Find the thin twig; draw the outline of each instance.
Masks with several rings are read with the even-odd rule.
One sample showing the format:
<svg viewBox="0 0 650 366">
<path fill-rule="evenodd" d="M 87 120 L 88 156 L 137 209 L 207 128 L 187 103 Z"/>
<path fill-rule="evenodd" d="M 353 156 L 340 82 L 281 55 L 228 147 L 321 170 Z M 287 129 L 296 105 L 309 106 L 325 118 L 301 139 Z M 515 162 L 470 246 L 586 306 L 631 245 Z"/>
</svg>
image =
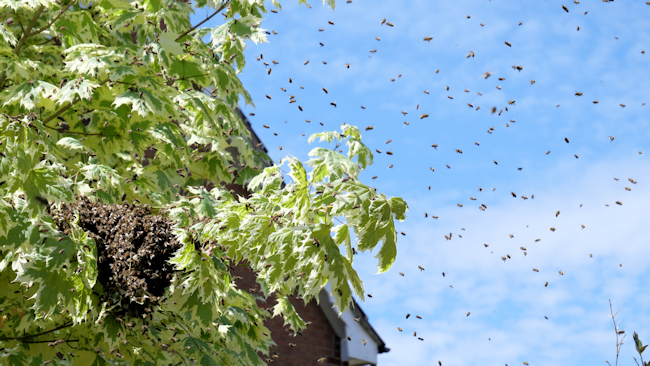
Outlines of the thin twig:
<svg viewBox="0 0 650 366">
<path fill-rule="evenodd" d="M 33 341 L 29 341 L 23 340 L 22 343 L 36 344 L 39 343 L 50 343 L 58 341 L 56 340 L 45 340 Z M 77 339 L 73 339 L 75 340 L 65 340 L 64 344 L 65 343 L 70 342 L 76 342 L 80 341 Z"/>
<path fill-rule="evenodd" d="M 614 325 L 616 337 L 616 359 L 615 366 L 617 366 L 618 362 L 619 355 L 621 347 L 622 347 L 623 341 L 626 335 L 625 335 L 619 340 L 619 334 L 618 325 L 616 324 L 615 317 L 618 313 L 620 310 L 620 306 L 616 313 L 613 312 L 613 308 L 611 303 L 611 299 L 609 300 L 610 308 L 610 312 Z"/>
<path fill-rule="evenodd" d="M 178 41 L 184 37 L 209 20 L 224 9 L 229 3 L 231 1 L 227 1 L 222 4 L 220 8 L 211 15 L 204 20 L 193 27 L 179 36 L 179 37 L 174 40 Z"/>
</svg>

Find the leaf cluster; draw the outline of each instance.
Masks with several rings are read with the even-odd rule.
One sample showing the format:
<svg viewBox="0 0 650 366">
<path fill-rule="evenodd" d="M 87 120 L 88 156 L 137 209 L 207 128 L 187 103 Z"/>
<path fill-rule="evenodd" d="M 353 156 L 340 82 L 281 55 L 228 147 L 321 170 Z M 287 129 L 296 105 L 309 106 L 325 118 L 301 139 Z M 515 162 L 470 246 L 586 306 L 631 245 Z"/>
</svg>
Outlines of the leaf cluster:
<svg viewBox="0 0 650 366">
<path fill-rule="evenodd" d="M 314 148 L 305 164 L 292 157 L 268 168 L 269 157 L 251 145 L 250 133 L 238 110 L 239 102 L 253 103 L 237 76 L 245 65 L 243 53 L 248 41 L 266 42 L 266 34 L 260 24 L 267 9 L 264 0 L 198 0 L 194 3 L 175 0 L 102 0 L 90 2 L 75 0 L 0 0 L 0 183 L 0 361 L 9 364 L 127 364 L 142 365 L 191 363 L 257 365 L 273 343 L 263 321 L 271 316 L 282 316 L 296 332 L 306 325 L 286 298 L 293 295 L 310 302 L 330 282 L 338 310 L 344 312 L 355 294 L 363 298 L 363 283 L 352 266 L 354 253 L 376 249 L 380 272 L 388 270 L 396 256 L 395 220 L 403 220 L 408 206 L 399 198 L 389 198 L 359 181 L 359 173 L 372 163 L 372 152 L 362 143 L 359 129 L 343 124 L 341 131 L 325 132 L 311 137 L 334 145 Z M 250 294 L 235 286 L 229 268 L 243 261 L 256 272 L 263 294 Z M 189 16 L 197 8 L 207 8 L 224 15 L 222 24 L 211 29 L 190 25 Z M 221 187 L 231 184 L 248 185 L 250 197 L 237 197 Z M 259 307 L 258 300 L 275 295 L 278 304 L 270 310 Z"/>
</svg>

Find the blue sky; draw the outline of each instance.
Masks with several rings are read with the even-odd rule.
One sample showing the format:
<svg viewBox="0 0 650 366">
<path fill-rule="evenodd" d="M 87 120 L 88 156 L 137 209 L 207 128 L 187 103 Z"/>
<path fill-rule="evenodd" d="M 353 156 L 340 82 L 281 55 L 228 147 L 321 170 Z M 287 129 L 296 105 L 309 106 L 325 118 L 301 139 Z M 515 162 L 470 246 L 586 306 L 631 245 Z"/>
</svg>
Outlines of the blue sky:
<svg viewBox="0 0 650 366">
<path fill-rule="evenodd" d="M 391 351 L 379 357 L 379 365 L 479 364 L 486 365 L 603 365 L 616 362 L 615 337 L 607 299 L 621 309 L 617 318 L 628 336 L 621 352 L 619 365 L 635 365 L 631 332 L 638 331 L 642 341 L 650 342 L 650 293 L 643 280 L 650 277 L 648 233 L 650 122 L 650 7 L 643 1 L 514 1 L 353 0 L 351 4 L 338 0 L 335 12 L 312 0 L 312 9 L 286 0 L 280 13 L 268 15 L 261 28 L 278 31 L 263 45 L 248 45 L 246 67 L 240 76 L 256 105 L 243 107 L 274 160 L 290 155 L 306 160 L 310 148 L 306 137 L 315 132 L 338 129 L 343 122 L 375 129 L 364 132 L 364 142 L 376 152 L 374 164 L 361 177 L 389 196 L 402 196 L 411 207 L 406 221 L 399 224 L 398 258 L 390 272 L 378 276 L 373 254 L 360 255 L 354 262 L 372 296 L 361 306 Z M 385 17 L 394 27 L 379 24 Z M 199 10 L 195 22 L 206 16 Z M 490 114 L 492 106 L 504 112 Z"/>
</svg>

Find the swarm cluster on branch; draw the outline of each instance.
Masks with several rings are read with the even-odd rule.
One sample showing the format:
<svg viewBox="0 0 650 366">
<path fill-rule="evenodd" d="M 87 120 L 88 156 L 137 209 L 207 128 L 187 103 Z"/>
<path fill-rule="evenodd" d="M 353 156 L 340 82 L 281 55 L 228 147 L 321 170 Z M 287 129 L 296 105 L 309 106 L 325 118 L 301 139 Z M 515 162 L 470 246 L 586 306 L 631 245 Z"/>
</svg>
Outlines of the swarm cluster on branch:
<svg viewBox="0 0 650 366">
<path fill-rule="evenodd" d="M 99 299 L 110 306 L 118 304 L 121 311 L 133 316 L 141 316 L 150 305 L 157 305 L 166 289 L 170 284 L 175 267 L 168 261 L 181 246 L 172 232 L 173 222 L 162 215 L 153 214 L 150 206 L 123 203 L 107 205 L 92 202 L 86 197 L 80 197 L 75 203 L 64 204 L 53 212 L 53 217 L 59 231 L 67 235 L 71 233 L 71 223 L 79 216 L 78 225 L 92 237 L 97 247 L 98 261 L 98 281 L 103 286 L 104 295 Z"/>
</svg>

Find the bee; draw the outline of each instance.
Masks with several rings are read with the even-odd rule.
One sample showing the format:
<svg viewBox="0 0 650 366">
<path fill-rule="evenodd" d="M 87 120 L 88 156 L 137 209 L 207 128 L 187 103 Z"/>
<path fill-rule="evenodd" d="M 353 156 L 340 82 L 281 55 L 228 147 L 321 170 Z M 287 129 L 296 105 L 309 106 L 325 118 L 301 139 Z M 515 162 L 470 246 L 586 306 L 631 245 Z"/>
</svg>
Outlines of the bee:
<svg viewBox="0 0 650 366">
<path fill-rule="evenodd" d="M 577 160 L 579 158 L 577 154 L 574 154 L 574 156 Z"/>
<path fill-rule="evenodd" d="M 308 60 L 304 62 L 304 66 L 305 65 L 309 64 L 310 61 Z"/>
<path fill-rule="evenodd" d="M 422 317 L 418 315 L 416 315 L 416 318 L 421 319 L 422 319 Z"/>
<path fill-rule="evenodd" d="M 484 243 L 484 247 L 486 247 L 486 248 L 490 246 L 488 245 L 490 244 Z"/>
<path fill-rule="evenodd" d="M 621 205 L 622 205 L 622 202 L 618 201 L 616 201 L 616 204 Z"/>
<path fill-rule="evenodd" d="M 531 80 L 530 83 L 530 85 L 533 85 L 536 81 L 535 80 Z"/>
<path fill-rule="evenodd" d="M 432 40 L 432 37 L 428 36 L 426 37 L 425 37 L 422 39 L 428 43 Z"/>
<path fill-rule="evenodd" d="M 387 25 L 391 27 L 394 27 L 394 25 L 390 22 L 386 22 L 386 26 Z"/>
<path fill-rule="evenodd" d="M 390 164 L 388 168 L 390 168 L 388 169 L 393 168 L 393 164 L 391 164 L 391 166 Z"/>
<path fill-rule="evenodd" d="M 514 105 L 515 104 L 515 100 L 512 100 L 507 103 L 510 105 Z"/>
<path fill-rule="evenodd" d="M 329 21 L 327 22 L 331 25 L 334 25 L 334 22 L 333 21 Z"/>
<path fill-rule="evenodd" d="M 519 248 L 523 251 L 526 251 L 526 248 L 525 247 L 521 247 Z"/>
<path fill-rule="evenodd" d="M 389 155 L 393 155 L 393 152 L 391 151 L 387 151 L 386 154 Z"/>
<path fill-rule="evenodd" d="M 558 210 L 555 215 L 555 217 L 558 217 L 560 213 L 560 211 Z"/>
<path fill-rule="evenodd" d="M 496 111 L 497 110 L 496 107 L 492 107 L 491 110 L 491 114 L 494 114 Z"/>
<path fill-rule="evenodd" d="M 548 287 L 548 282 L 545 282 L 545 285 L 543 286 Z"/>
<path fill-rule="evenodd" d="M 495 159 L 494 164 L 497 165 L 498 165 L 498 163 Z"/>
<path fill-rule="evenodd" d="M 381 21 L 381 25 L 384 25 L 386 22 L 386 18 L 385 18 Z"/>
<path fill-rule="evenodd" d="M 334 102 L 332 102 L 329 104 L 335 107 L 337 107 L 337 104 Z"/>
<path fill-rule="evenodd" d="M 474 197 L 470 197 L 470 200 L 476 201 L 476 198 Z"/>
<path fill-rule="evenodd" d="M 410 317 L 410 313 L 406 315 L 406 319 L 408 319 Z"/>
<path fill-rule="evenodd" d="M 400 276 L 404 276 L 404 273 L 400 272 L 399 273 Z"/>
<path fill-rule="evenodd" d="M 596 104 L 600 103 L 596 100 L 595 100 L 591 103 Z"/>
<path fill-rule="evenodd" d="M 316 361 L 320 364 L 325 364 L 327 360 L 327 358 L 325 357 L 321 357 L 323 358 L 320 358 Z"/>
<path fill-rule="evenodd" d="M 500 90 L 501 90 L 501 87 L 500 86 L 496 86 L 497 89 Z"/>
<path fill-rule="evenodd" d="M 549 229 L 553 232 L 557 229 L 553 227 L 552 227 Z"/>
<path fill-rule="evenodd" d="M 351 64 L 347 63 L 345 64 L 346 68 L 348 68 L 349 70 L 350 65 Z"/>
<path fill-rule="evenodd" d="M 524 23 L 521 22 L 520 21 L 518 25 L 520 26 Z"/>
<path fill-rule="evenodd" d="M 448 99 L 453 99 L 453 97 L 452 96 L 448 96 Z"/>
<path fill-rule="evenodd" d="M 462 150 L 458 149 L 456 149 L 455 152 L 462 154 Z"/>
<path fill-rule="evenodd" d="M 562 7 L 568 14 L 569 10 L 565 5 L 562 5 Z"/>
<path fill-rule="evenodd" d="M 581 92 L 576 92 L 575 95 L 577 96 L 581 96 L 584 94 Z"/>
<path fill-rule="evenodd" d="M 420 117 L 420 119 L 423 119 L 429 117 L 429 115 L 427 114 L 422 114 Z"/>
<path fill-rule="evenodd" d="M 533 268 L 533 271 L 538 272 L 540 271 L 536 268 Z"/>
<path fill-rule="evenodd" d="M 367 108 L 365 106 L 361 106 L 361 108 L 365 110 Z"/>
<path fill-rule="evenodd" d="M 513 234 L 509 234 L 510 239 L 511 238 L 514 238 L 514 235 Z"/>
<path fill-rule="evenodd" d="M 504 262 L 504 264 L 507 259 L 505 256 L 504 256 L 501 257 L 501 258 Z"/>
<path fill-rule="evenodd" d="M 551 151 L 550 150 L 545 153 L 547 155 L 549 155 Z"/>
<path fill-rule="evenodd" d="M 387 144 L 393 141 L 391 140 L 387 140 L 386 143 Z"/>
<path fill-rule="evenodd" d="M 463 205 L 459 203 L 456 205 L 461 208 L 463 207 Z"/>
<path fill-rule="evenodd" d="M 520 72 L 523 70 L 523 67 L 518 65 L 514 65 L 516 66 L 512 66 L 512 68 Z"/>
<path fill-rule="evenodd" d="M 480 26 L 483 27 L 486 25 L 484 23 L 480 23 Z"/>
<path fill-rule="evenodd" d="M 627 191 L 631 191 L 631 188 L 629 187 L 625 187 L 626 192 Z"/>
<path fill-rule="evenodd" d="M 271 99 L 271 98 L 267 93 L 266 97 L 267 99 Z"/>
<path fill-rule="evenodd" d="M 437 150 L 438 144 L 433 144 L 432 147 Z"/>
<path fill-rule="evenodd" d="M 564 275 L 563 271 L 559 271 L 559 275 Z"/>
<path fill-rule="evenodd" d="M 375 53 L 378 51 L 375 49 L 368 51 L 371 53 Z"/>
<path fill-rule="evenodd" d="M 422 271 L 426 270 L 424 269 L 426 268 L 421 267 L 423 266 L 418 265 L 418 268 Z"/>
<path fill-rule="evenodd" d="M 364 346 L 366 345 L 367 341 L 364 339 L 361 341 Z"/>
<path fill-rule="evenodd" d="M 504 42 L 508 47 L 512 47 L 512 45 L 508 42 L 506 42 L 508 41 Z"/>
<path fill-rule="evenodd" d="M 426 94 L 430 94 L 428 90 L 425 90 L 424 93 Z"/>
<path fill-rule="evenodd" d="M 584 229 L 585 227 L 585 225 L 581 225 L 581 229 Z"/>
<path fill-rule="evenodd" d="M 297 346 L 296 345 L 295 343 L 288 343 L 289 346 L 293 348 Z"/>
<path fill-rule="evenodd" d="M 326 88 L 322 88 L 323 91 L 327 94 L 328 94 L 328 90 Z"/>
<path fill-rule="evenodd" d="M 475 53 L 472 51 L 470 51 L 466 57 L 466 58 L 475 57 Z"/>
<path fill-rule="evenodd" d="M 399 332 L 402 332 L 403 331 L 402 328 L 399 327 L 397 328 Z"/>
<path fill-rule="evenodd" d="M 470 312 L 467 312 L 466 316 L 469 317 L 470 316 Z"/>
</svg>

